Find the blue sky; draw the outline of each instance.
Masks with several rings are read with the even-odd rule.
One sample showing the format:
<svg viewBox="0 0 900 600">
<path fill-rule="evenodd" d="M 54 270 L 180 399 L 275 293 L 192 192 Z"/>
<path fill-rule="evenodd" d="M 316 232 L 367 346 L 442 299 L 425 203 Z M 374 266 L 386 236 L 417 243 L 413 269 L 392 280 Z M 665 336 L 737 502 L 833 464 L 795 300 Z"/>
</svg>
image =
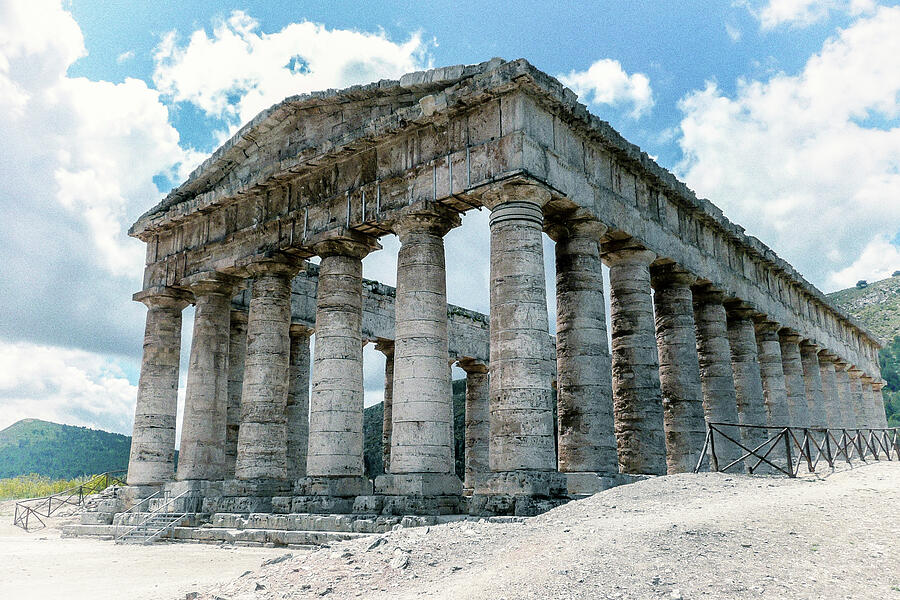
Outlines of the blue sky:
<svg viewBox="0 0 900 600">
<path fill-rule="evenodd" d="M 241 2 L 164 2 L 7 0 L 0 7 L 0 138 L 5 141 L 0 167 L 0 297 L 7 299 L 0 313 L 0 428 L 27 416 L 130 432 L 145 310 L 129 298 L 141 285 L 143 244 L 126 236 L 127 227 L 250 117 L 287 95 L 387 78 L 427 67 L 523 57 L 575 90 L 588 107 L 780 254 L 825 292 L 888 276 L 900 262 L 900 6 L 874 0 L 762 0 L 654 2 Z M 479 310 L 487 310 L 485 213 L 472 212 L 447 238 L 449 300 Z M 392 284 L 396 266 L 396 239 L 386 235 L 383 250 L 365 259 L 364 275 Z M 382 358 L 372 350 L 366 352 L 367 402 L 380 400 Z M 183 354 L 189 348 L 192 310 L 185 311 Z M 546 241 L 548 273 L 552 274 L 552 242 Z M 549 296 L 550 327 L 556 306 Z"/>
</svg>

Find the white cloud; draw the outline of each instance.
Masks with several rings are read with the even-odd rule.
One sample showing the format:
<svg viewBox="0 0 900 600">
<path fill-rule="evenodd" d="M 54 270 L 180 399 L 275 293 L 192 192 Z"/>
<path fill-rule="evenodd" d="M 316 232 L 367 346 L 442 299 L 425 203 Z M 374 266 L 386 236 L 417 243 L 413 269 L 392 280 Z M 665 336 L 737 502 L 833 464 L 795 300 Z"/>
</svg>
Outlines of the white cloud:
<svg viewBox="0 0 900 600">
<path fill-rule="evenodd" d="M 116 57 L 116 61 L 119 65 L 135 57 L 135 52 L 130 50 L 120 54 Z"/>
<path fill-rule="evenodd" d="M 0 414 L 0 430 L 23 418 L 35 418 L 114 431 L 130 435 L 136 390 L 118 364 L 97 354 L 78 350 L 71 350 L 27 343 L 0 343 L 0 400 L 2 407 Z"/>
<path fill-rule="evenodd" d="M 892 240 L 900 228 L 900 201 L 896 200 L 900 182 L 900 35 L 900 8 L 881 8 L 873 17 L 861 19 L 826 42 L 820 52 L 810 58 L 799 75 L 778 74 L 766 81 L 739 81 L 735 97 L 728 97 L 713 83 L 684 97 L 679 106 L 683 114 L 680 143 L 685 158 L 678 168 L 690 186 L 722 207 L 728 216 L 768 243 L 815 283 L 828 287 L 857 276 L 836 275 L 858 260 L 873 239 Z"/>
<path fill-rule="evenodd" d="M 844 13 L 856 16 L 874 11 L 877 4 L 874 0 L 770 0 L 760 8 L 750 7 L 751 13 L 759 19 L 763 29 L 768 30 L 784 25 L 796 28 L 803 28 L 826 19 L 834 12 Z"/>
<path fill-rule="evenodd" d="M 736 43 L 741 40 L 742 34 L 740 28 L 732 24 L 726 23 L 725 26 L 726 32 L 731 41 Z"/>
<path fill-rule="evenodd" d="M 285 97 L 305 92 L 338 88 L 398 76 L 427 66 L 426 54 L 427 46 L 416 33 L 403 43 L 391 42 L 384 33 L 370 33 L 327 28 L 322 25 L 309 22 L 292 23 L 276 33 L 260 33 L 256 20 L 241 11 L 235 11 L 227 19 L 217 22 L 210 38 L 204 30 L 194 30 L 185 46 L 179 46 L 175 31 L 165 35 L 156 50 L 154 80 L 158 89 L 179 102 L 191 102 L 211 116 L 226 119 L 232 129 Z"/>
<path fill-rule="evenodd" d="M 604 104 L 616 107 L 631 106 L 630 116 L 638 118 L 649 111 L 655 105 L 649 79 L 644 73 L 627 74 L 618 61 L 611 59 L 601 59 L 596 61 L 585 71 L 572 71 L 567 75 L 558 75 L 559 80 L 578 94 L 585 103 L 596 105 Z"/>
<path fill-rule="evenodd" d="M 851 287 L 858 281 L 862 279 L 872 282 L 890 277 L 893 272 L 900 270 L 900 248 L 879 235 L 874 238 L 863 250 L 857 259 L 847 267 L 831 274 L 830 281 L 834 287 L 839 289 Z"/>
</svg>

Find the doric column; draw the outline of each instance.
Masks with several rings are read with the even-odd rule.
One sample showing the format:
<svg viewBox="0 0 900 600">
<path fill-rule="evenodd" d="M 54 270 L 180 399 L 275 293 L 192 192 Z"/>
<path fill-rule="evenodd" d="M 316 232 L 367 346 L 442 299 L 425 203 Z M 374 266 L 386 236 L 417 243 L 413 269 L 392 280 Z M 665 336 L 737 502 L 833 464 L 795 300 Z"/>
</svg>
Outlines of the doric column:
<svg viewBox="0 0 900 600">
<path fill-rule="evenodd" d="M 667 473 L 692 472 L 697 466 L 705 439 L 706 430 L 693 309 L 691 286 L 696 280 L 695 276 L 674 264 L 669 264 L 651 268 L 651 282 L 654 289 L 655 320 L 666 446 Z"/>
<path fill-rule="evenodd" d="M 245 359 L 241 406 L 241 422 L 239 430 L 235 475 L 238 480 L 286 479 L 286 432 L 285 409 L 287 400 L 290 353 L 291 282 L 301 266 L 301 261 L 287 257 L 254 260 L 246 265 L 247 272 L 253 279 L 247 329 L 248 341 Z"/>
<path fill-rule="evenodd" d="M 758 359 L 758 347 L 752 317 L 755 312 L 739 304 L 728 305 L 728 333 L 739 419 L 742 425 L 766 425 L 766 415 L 760 367 Z M 752 449 L 764 442 L 768 438 L 767 431 L 760 429 L 742 428 L 742 439 L 746 447 Z M 748 464 L 755 464 L 756 459 L 748 458 Z"/>
<path fill-rule="evenodd" d="M 820 372 L 826 416 L 826 423 L 828 428 L 839 428 L 841 424 L 840 406 L 839 401 L 834 361 L 837 357 L 824 350 L 819 352 L 818 356 Z"/>
<path fill-rule="evenodd" d="M 309 495 L 352 496 L 371 493 L 371 486 L 364 473 L 363 438 L 362 289 L 362 258 L 379 247 L 375 241 L 366 236 L 340 232 L 342 236 L 324 240 L 313 246 L 314 251 L 321 257 L 316 312 L 314 363 L 310 401 L 310 417 L 306 483 L 304 493 Z"/>
<path fill-rule="evenodd" d="M 607 228 L 597 221 L 580 220 L 564 222 L 550 229 L 550 235 L 556 242 L 556 286 L 557 308 L 556 345 L 558 431 L 558 467 L 561 472 L 589 472 L 618 473 L 618 460 L 613 419 L 611 377 L 599 240 Z"/>
<path fill-rule="evenodd" d="M 849 375 L 847 371 L 851 366 L 844 361 L 838 360 L 834 362 L 839 411 L 839 428 L 851 428 L 855 427 L 855 415 L 852 409 L 852 396 L 850 388 L 850 384 Z"/>
<path fill-rule="evenodd" d="M 468 492 L 473 491 L 479 478 L 490 472 L 489 455 L 490 422 L 489 407 L 489 386 L 488 369 L 486 365 L 475 361 L 460 361 L 460 365 L 466 372 L 465 431 L 465 469 L 464 490 Z"/>
<path fill-rule="evenodd" d="M 808 427 L 810 423 L 808 404 L 806 397 L 806 389 L 799 344 L 801 340 L 800 336 L 788 329 L 783 329 L 778 332 L 781 350 L 782 366 L 784 372 L 788 406 L 791 425 L 797 427 Z"/>
<path fill-rule="evenodd" d="M 863 372 L 852 365 L 848 371 L 850 388 L 851 411 L 854 423 L 853 427 L 858 429 L 868 427 L 867 422 L 867 415 L 862 388 L 862 383 L 861 379 Z"/>
<path fill-rule="evenodd" d="M 792 422 L 789 411 L 786 384 L 786 378 L 783 368 L 780 340 L 778 334 L 779 325 L 771 321 L 760 320 L 755 323 L 758 354 L 765 403 L 767 424 L 771 426 L 780 427 L 788 426 Z"/>
<path fill-rule="evenodd" d="M 392 410 L 393 388 L 394 356 L 394 341 L 379 341 L 374 348 L 383 353 L 385 357 L 385 369 L 383 403 L 382 453 L 383 467 L 384 473 L 389 473 L 390 469 L 392 434 Z"/>
<path fill-rule="evenodd" d="M 727 334 L 727 320 L 725 308 L 723 304 L 724 294 L 706 285 L 694 287 L 692 291 L 693 296 L 697 346 L 704 411 L 708 423 L 739 423 L 733 372 L 731 364 L 730 346 Z M 720 466 L 724 467 L 740 457 L 742 453 L 739 446 L 717 437 L 716 454 Z M 732 428 L 725 432 L 736 441 L 740 439 L 740 430 Z"/>
<path fill-rule="evenodd" d="M 294 480 L 305 476 L 309 433 L 310 338 L 311 331 L 305 326 L 292 324 L 290 328 L 290 352 L 288 393 L 285 413 L 287 433 L 286 444 L 286 462 L 288 479 Z"/>
<path fill-rule="evenodd" d="M 502 494 L 538 496 L 560 494 L 566 488 L 563 476 L 557 473 L 554 433 L 548 324 L 543 255 L 543 206 L 550 198 L 549 192 L 537 185 L 509 183 L 483 194 L 482 201 L 490 210 L 490 465 L 492 474 L 476 485 L 476 495 Z"/>
<path fill-rule="evenodd" d="M 461 483 L 454 473 L 453 416 L 448 347 L 448 325 L 445 258 L 443 237 L 451 228 L 461 224 L 457 213 L 438 204 L 424 202 L 410 207 L 393 227 L 401 243 L 397 264 L 397 276 L 391 447 L 390 475 L 376 480 L 376 491 L 389 488 L 399 480 L 392 475 L 402 475 L 404 481 L 427 483 L 431 495 L 460 494 Z"/>
<path fill-rule="evenodd" d="M 825 407 L 825 402 L 818 359 L 818 349 L 816 345 L 804 340 L 800 345 L 801 358 L 803 369 L 809 417 L 811 427 L 827 427 L 827 422 Z"/>
<path fill-rule="evenodd" d="M 873 387 L 874 379 L 864 373 L 860 379 L 865 426 L 863 427 L 870 428 L 875 428 L 879 426 L 875 424 L 878 421 L 875 406 L 875 399 Z"/>
<path fill-rule="evenodd" d="M 611 305 L 612 374 L 615 426 L 620 466 L 623 473 L 666 474 L 666 453 L 662 401 L 650 281 L 649 265 L 655 258 L 655 254 L 645 249 L 630 247 L 612 249 L 607 245 L 605 256 L 610 267 Z"/>
<path fill-rule="evenodd" d="M 201 273 L 184 280 L 184 285 L 190 288 L 195 298 L 195 312 L 182 425 L 180 450 L 176 479 L 181 480 L 193 479 L 206 480 L 220 480 L 225 476 L 225 444 L 227 417 L 228 367 L 231 301 L 237 282 L 235 278 L 216 273 Z"/>
<path fill-rule="evenodd" d="M 146 485 L 161 484 L 172 480 L 173 475 L 178 380 L 181 337 L 182 311 L 189 304 L 188 296 L 183 292 L 169 288 L 157 288 L 140 292 L 134 295 L 134 300 L 144 303 L 148 309 L 146 320 L 141 369 L 138 387 L 127 479 L 128 485 Z"/>
<path fill-rule="evenodd" d="M 228 394 L 226 412 L 225 462 L 224 477 L 229 479 L 234 477 L 241 412 L 241 400 L 243 381 L 244 366 L 247 344 L 247 312 L 232 310 L 230 320 L 228 371 Z"/>
<path fill-rule="evenodd" d="M 883 396 L 883 388 L 886 384 L 885 380 L 877 380 L 872 383 L 875 416 L 874 423 L 875 428 L 887 428 L 887 420 Z"/>
</svg>

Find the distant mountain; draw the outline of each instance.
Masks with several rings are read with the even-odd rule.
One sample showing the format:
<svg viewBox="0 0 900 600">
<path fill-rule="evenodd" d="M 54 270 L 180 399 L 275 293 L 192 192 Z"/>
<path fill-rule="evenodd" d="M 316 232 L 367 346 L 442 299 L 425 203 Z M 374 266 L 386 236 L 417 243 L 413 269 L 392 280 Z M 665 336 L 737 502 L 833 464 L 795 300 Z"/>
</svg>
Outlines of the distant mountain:
<svg viewBox="0 0 900 600">
<path fill-rule="evenodd" d="M 60 424 L 34 419 L 24 419 L 0 431 L 0 479 L 33 473 L 56 479 L 65 479 L 127 468 L 131 441 L 129 436 L 81 427 Z"/>
<path fill-rule="evenodd" d="M 889 278 L 872 283 L 862 282 L 855 287 L 828 294 L 829 299 L 858 320 L 862 325 L 881 338 L 887 345 L 878 353 L 882 376 L 887 383 L 883 393 L 890 427 L 900 427 L 900 274 Z"/>
</svg>

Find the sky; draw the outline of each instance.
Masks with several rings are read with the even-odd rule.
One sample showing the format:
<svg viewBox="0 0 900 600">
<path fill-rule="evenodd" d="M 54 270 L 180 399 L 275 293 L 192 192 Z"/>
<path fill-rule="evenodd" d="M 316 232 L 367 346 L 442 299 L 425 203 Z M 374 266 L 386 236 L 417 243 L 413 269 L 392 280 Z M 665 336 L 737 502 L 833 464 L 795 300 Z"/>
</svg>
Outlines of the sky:
<svg viewBox="0 0 900 600">
<path fill-rule="evenodd" d="M 304 2 L 181 2 L 0 0 L 0 404 L 0 429 L 26 416 L 131 433 L 146 308 L 130 299 L 141 286 L 144 244 L 125 235 L 128 227 L 252 116 L 289 95 L 374 81 L 430 67 L 486 61 L 492 57 L 524 58 L 573 89 L 589 108 L 796 267 L 810 281 L 826 292 L 889 276 L 900 264 L 900 5 L 872 0 L 763 0 L 652 2 Z M 449 301 L 487 313 L 487 212 L 471 211 L 446 239 Z M 385 235 L 382 250 L 365 258 L 364 276 L 394 284 L 398 242 Z M 369 346 L 365 354 L 366 404 L 381 401 L 383 357 Z M 545 241 L 550 329 L 554 321 L 552 241 Z M 187 359 L 193 312 L 186 309 L 182 353 Z M 187 367 L 183 359 L 181 400 Z"/>
</svg>

